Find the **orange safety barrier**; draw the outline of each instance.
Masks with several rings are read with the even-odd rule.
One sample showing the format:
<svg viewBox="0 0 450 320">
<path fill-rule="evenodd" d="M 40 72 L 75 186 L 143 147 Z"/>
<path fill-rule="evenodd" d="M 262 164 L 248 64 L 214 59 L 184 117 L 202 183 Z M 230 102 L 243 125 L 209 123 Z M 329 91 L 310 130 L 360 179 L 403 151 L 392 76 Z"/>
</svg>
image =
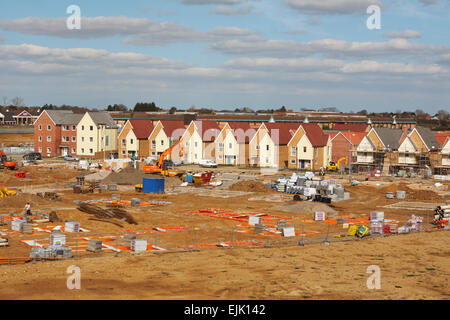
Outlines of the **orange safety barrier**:
<svg viewBox="0 0 450 320">
<path fill-rule="evenodd" d="M 257 246 L 261 246 L 261 244 L 259 244 L 253 241 L 246 241 L 242 242 L 232 242 L 234 243 L 228 242 L 221 243 L 207 244 L 187 245 L 179 245 L 176 247 L 181 248 L 186 248 L 205 247 L 224 247 L 224 245 L 227 246 L 241 246 L 246 245 Z"/>
</svg>

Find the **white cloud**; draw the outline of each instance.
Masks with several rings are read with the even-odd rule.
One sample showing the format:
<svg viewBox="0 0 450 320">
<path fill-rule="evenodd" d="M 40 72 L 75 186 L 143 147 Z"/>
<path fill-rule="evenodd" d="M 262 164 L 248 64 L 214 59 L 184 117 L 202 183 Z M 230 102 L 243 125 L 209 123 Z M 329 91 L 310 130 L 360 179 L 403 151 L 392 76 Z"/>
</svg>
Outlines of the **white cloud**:
<svg viewBox="0 0 450 320">
<path fill-rule="evenodd" d="M 222 5 L 218 5 L 220 6 L 216 6 L 209 11 L 209 13 L 215 14 L 226 15 L 230 16 L 233 15 L 248 15 L 252 13 L 253 11 L 253 7 L 251 6 L 245 6 L 233 7 Z"/>
<path fill-rule="evenodd" d="M 417 38 L 421 38 L 422 36 L 422 35 L 419 31 L 413 30 L 405 30 L 403 31 L 395 31 L 384 34 L 383 36 L 389 38 L 401 38 L 408 39 Z"/>
<path fill-rule="evenodd" d="M 0 28 L 9 31 L 13 31 L 25 34 L 54 36 L 64 38 L 87 39 L 91 39 L 115 36 L 121 36 L 126 38 L 122 41 L 127 44 L 144 45 L 165 45 L 171 43 L 186 42 L 220 41 L 229 39 L 232 37 L 256 37 L 255 33 L 248 29 L 232 28 L 234 27 L 226 28 L 219 27 L 205 32 L 197 31 L 190 27 L 170 22 L 160 22 L 147 19 L 131 18 L 121 16 L 117 17 L 86 17 L 81 19 L 81 30 L 68 30 L 66 27 L 66 19 L 62 18 L 27 18 L 11 20 L 6 19 L 0 20 Z"/>
<path fill-rule="evenodd" d="M 301 57 L 320 54 L 329 57 L 351 58 L 360 57 L 379 57 L 402 56 L 430 56 L 440 54 L 444 54 L 450 52 L 450 47 L 443 45 L 432 45 L 410 42 L 404 39 L 394 39 L 384 42 L 351 42 L 342 40 L 328 39 L 324 39 L 307 42 L 302 42 L 290 40 L 279 40 L 257 39 L 253 41 L 245 41 L 238 39 L 234 39 L 220 42 L 216 42 L 211 45 L 212 49 L 225 54 L 255 56 L 278 57 Z"/>
<path fill-rule="evenodd" d="M 231 5 L 243 3 L 250 1 L 248 0 L 181 0 L 181 3 L 189 5 L 209 5 L 213 4 L 218 5 Z"/>
<path fill-rule="evenodd" d="M 284 0 L 285 3 L 290 7 L 303 14 L 350 14 L 357 13 L 366 14 L 366 10 L 370 5 L 374 4 L 382 6 L 380 0 L 312 0 Z"/>
</svg>

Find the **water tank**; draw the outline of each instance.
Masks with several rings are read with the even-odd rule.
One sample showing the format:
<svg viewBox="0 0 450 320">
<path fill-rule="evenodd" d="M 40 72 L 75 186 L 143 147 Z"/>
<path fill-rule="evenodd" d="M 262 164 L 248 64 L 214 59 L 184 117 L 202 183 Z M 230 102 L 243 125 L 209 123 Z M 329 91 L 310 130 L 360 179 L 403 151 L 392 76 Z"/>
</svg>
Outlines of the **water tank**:
<svg viewBox="0 0 450 320">
<path fill-rule="evenodd" d="M 146 193 L 164 193 L 165 184 L 165 180 L 163 179 L 152 179 L 144 178 L 143 181 L 143 192 Z"/>
</svg>

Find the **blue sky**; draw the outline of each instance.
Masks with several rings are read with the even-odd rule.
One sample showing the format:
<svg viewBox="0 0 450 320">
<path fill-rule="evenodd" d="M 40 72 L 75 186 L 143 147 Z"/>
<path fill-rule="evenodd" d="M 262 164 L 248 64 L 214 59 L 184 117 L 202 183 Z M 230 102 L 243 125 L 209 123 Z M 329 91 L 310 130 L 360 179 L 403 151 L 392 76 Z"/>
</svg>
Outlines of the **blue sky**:
<svg viewBox="0 0 450 320">
<path fill-rule="evenodd" d="M 296 110 L 302 108 L 336 107 L 342 111 L 357 111 L 363 108 L 373 111 L 415 110 L 419 108 L 432 113 L 440 109 L 450 110 L 450 0 L 444 0 L 221 0 L 153 0 L 109 1 L 61 0 L 27 1 L 2 2 L 0 14 L 0 97 L 22 96 L 27 105 L 66 104 L 103 108 L 109 104 L 122 103 L 130 107 L 139 101 L 155 101 L 159 106 L 185 108 L 192 106 L 231 109 L 247 106 L 256 109 L 286 107 Z M 81 10 L 81 30 L 68 30 L 66 26 L 66 8 L 77 4 Z M 365 24 L 369 16 L 365 11 L 371 3 L 381 7 L 381 30 L 369 30 Z"/>
</svg>

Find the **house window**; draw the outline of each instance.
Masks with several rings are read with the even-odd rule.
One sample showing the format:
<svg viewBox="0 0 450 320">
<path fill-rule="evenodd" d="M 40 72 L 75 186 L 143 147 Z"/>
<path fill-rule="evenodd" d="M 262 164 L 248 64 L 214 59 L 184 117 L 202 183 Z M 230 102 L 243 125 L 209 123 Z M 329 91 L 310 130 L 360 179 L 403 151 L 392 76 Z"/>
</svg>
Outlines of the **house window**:
<svg viewBox="0 0 450 320">
<path fill-rule="evenodd" d="M 51 131 L 52 128 L 51 125 L 48 125 L 47 128 L 48 131 Z"/>
<path fill-rule="evenodd" d="M 161 146 L 164 146 L 164 140 L 161 140 Z"/>
<path fill-rule="evenodd" d="M 296 164 L 296 159 L 291 159 L 290 162 L 292 164 Z"/>
<path fill-rule="evenodd" d="M 197 141 L 194 143 L 195 149 L 198 145 L 198 142 Z"/>
<path fill-rule="evenodd" d="M 269 145 L 266 145 L 266 150 L 269 151 Z"/>
<path fill-rule="evenodd" d="M 232 143 L 229 143 L 229 149 L 232 149 Z"/>
<path fill-rule="evenodd" d="M 93 142 L 93 137 L 89 137 L 89 141 L 92 142 Z"/>
<path fill-rule="evenodd" d="M 106 136 L 105 139 L 105 146 L 109 146 L 109 136 Z"/>
<path fill-rule="evenodd" d="M 256 150 L 259 150 L 259 146 L 256 144 L 255 146 Z"/>
<path fill-rule="evenodd" d="M 76 149 L 74 148 L 72 148 L 72 154 L 75 154 L 76 153 Z"/>
<path fill-rule="evenodd" d="M 222 154 L 220 154 L 219 157 L 220 160 L 224 159 L 223 158 Z"/>
<path fill-rule="evenodd" d="M 47 147 L 47 153 L 51 153 L 51 148 L 49 147 Z"/>
<path fill-rule="evenodd" d="M 126 139 L 122 139 L 122 147 L 125 147 L 126 145 Z"/>
<path fill-rule="evenodd" d="M 85 127 L 84 126 L 84 124 L 81 128 L 83 132 Z"/>
<path fill-rule="evenodd" d="M 94 130 L 93 126 L 90 126 L 90 131 L 93 131 Z"/>
<path fill-rule="evenodd" d="M 130 139 L 130 144 L 133 144 L 134 142 L 134 140 L 132 139 Z"/>
<path fill-rule="evenodd" d="M 307 146 L 303 147 L 303 152 L 306 153 L 307 151 L 307 147 L 305 147 Z"/>
<path fill-rule="evenodd" d="M 291 156 L 296 156 L 296 147 L 291 147 Z"/>
<path fill-rule="evenodd" d="M 41 132 L 42 129 L 42 125 L 39 125 L 38 128 Z"/>
<path fill-rule="evenodd" d="M 363 154 L 364 157 L 367 157 L 368 155 L 367 151 L 366 153 L 365 151 Z"/>
<path fill-rule="evenodd" d="M 51 136 L 47 136 L 47 142 L 51 142 Z"/>
<path fill-rule="evenodd" d="M 43 141 L 42 140 L 42 136 L 39 136 L 38 139 L 39 142 Z"/>
<path fill-rule="evenodd" d="M 197 159 L 197 154 L 194 155 L 195 159 Z"/>
<path fill-rule="evenodd" d="M 72 142 L 76 142 L 76 137 L 74 136 L 72 136 Z"/>
<path fill-rule="evenodd" d="M 93 154 L 93 149 L 91 147 L 89 150 L 90 155 L 91 154 Z"/>
<path fill-rule="evenodd" d="M 125 150 L 122 150 L 122 155 L 125 155 L 126 154 Z"/>
<path fill-rule="evenodd" d="M 157 153 L 153 151 L 152 154 L 152 156 L 155 156 L 156 154 Z"/>
<path fill-rule="evenodd" d="M 265 159 L 267 165 L 269 163 L 269 159 L 267 157 Z"/>
<path fill-rule="evenodd" d="M 72 131 L 76 131 L 76 126 L 74 124 L 72 127 Z"/>
<path fill-rule="evenodd" d="M 156 146 L 156 140 L 152 140 L 152 148 L 155 148 Z"/>
<path fill-rule="evenodd" d="M 83 136 L 81 139 L 83 143 L 84 141 L 85 140 Z"/>
<path fill-rule="evenodd" d="M 68 131 L 69 130 L 69 126 L 68 125 L 64 125 L 63 127 L 63 131 L 64 130 Z"/>
<path fill-rule="evenodd" d="M 223 152 L 223 143 L 219 143 L 219 152 Z"/>
<path fill-rule="evenodd" d="M 42 153 L 42 147 L 39 147 L 39 153 Z"/>
</svg>

